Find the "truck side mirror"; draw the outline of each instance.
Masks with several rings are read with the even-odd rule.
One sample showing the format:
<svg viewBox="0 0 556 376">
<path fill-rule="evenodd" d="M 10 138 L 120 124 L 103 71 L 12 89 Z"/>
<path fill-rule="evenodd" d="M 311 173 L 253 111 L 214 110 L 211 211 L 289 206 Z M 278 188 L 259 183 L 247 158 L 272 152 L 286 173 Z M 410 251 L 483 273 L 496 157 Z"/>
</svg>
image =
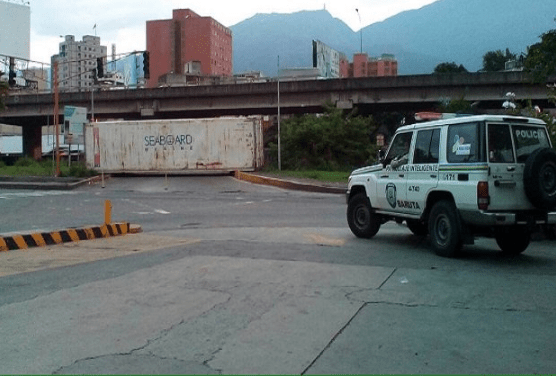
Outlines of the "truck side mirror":
<svg viewBox="0 0 556 376">
<path fill-rule="evenodd" d="M 378 149 L 377 157 L 378 161 L 383 164 L 386 156 L 386 154 L 385 150 L 380 149 L 379 151 Z"/>
</svg>

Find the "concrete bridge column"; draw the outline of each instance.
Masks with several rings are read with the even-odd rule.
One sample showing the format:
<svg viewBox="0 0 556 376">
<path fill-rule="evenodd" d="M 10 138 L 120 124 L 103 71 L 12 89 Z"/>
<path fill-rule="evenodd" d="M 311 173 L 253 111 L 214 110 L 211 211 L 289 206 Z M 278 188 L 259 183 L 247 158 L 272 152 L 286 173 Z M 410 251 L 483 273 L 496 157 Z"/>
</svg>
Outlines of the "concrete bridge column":
<svg viewBox="0 0 556 376">
<path fill-rule="evenodd" d="M 23 150 L 23 154 L 36 160 L 40 160 L 42 157 L 42 131 L 41 127 L 27 127 L 23 126 L 22 135 Z"/>
</svg>

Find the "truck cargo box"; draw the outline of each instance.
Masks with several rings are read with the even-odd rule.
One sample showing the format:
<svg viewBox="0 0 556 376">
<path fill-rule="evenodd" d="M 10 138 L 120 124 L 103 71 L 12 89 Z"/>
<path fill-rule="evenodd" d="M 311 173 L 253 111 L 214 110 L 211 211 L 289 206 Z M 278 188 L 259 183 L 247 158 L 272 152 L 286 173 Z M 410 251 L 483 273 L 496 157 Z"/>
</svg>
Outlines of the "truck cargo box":
<svg viewBox="0 0 556 376">
<path fill-rule="evenodd" d="M 95 170 L 114 173 L 192 173 L 210 171 L 253 171 L 263 166 L 264 161 L 262 127 L 262 117 L 229 117 L 227 118 L 127 121 L 122 121 L 91 123 L 85 126 L 85 150 L 87 167 Z"/>
</svg>

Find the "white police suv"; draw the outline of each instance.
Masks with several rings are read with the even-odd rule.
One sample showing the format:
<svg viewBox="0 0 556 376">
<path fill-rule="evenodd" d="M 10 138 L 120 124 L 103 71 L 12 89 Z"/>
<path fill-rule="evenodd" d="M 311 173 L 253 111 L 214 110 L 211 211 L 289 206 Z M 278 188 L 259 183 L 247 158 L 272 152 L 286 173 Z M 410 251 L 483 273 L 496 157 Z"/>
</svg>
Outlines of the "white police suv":
<svg viewBox="0 0 556 376">
<path fill-rule="evenodd" d="M 358 237 L 371 238 L 377 233 L 381 225 L 389 220 L 406 221 L 408 228 L 416 235 L 430 235 L 431 245 L 439 256 L 454 257 L 464 244 L 473 244 L 475 236 L 493 236 L 504 253 L 519 254 L 528 247 L 532 232 L 541 224 L 556 224 L 556 152 L 552 147 L 545 123 L 537 119 L 521 117 L 480 115 L 456 118 L 404 126 L 397 130 L 386 154 L 378 164 L 353 171 L 349 179 L 347 195 L 347 221 L 352 232 Z"/>
</svg>

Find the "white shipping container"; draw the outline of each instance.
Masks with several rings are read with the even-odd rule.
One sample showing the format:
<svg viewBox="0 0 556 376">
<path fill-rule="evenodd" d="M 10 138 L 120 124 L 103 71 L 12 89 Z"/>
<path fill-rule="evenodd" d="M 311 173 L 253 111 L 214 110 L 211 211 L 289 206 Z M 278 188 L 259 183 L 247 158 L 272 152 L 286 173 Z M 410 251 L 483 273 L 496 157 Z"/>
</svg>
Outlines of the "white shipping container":
<svg viewBox="0 0 556 376">
<path fill-rule="evenodd" d="M 206 171 L 253 171 L 263 166 L 264 161 L 262 127 L 262 117 L 229 117 L 225 118 L 103 122 L 88 124 L 85 129 L 85 150 L 87 167 L 100 171 L 116 173 L 186 173 Z"/>
</svg>

